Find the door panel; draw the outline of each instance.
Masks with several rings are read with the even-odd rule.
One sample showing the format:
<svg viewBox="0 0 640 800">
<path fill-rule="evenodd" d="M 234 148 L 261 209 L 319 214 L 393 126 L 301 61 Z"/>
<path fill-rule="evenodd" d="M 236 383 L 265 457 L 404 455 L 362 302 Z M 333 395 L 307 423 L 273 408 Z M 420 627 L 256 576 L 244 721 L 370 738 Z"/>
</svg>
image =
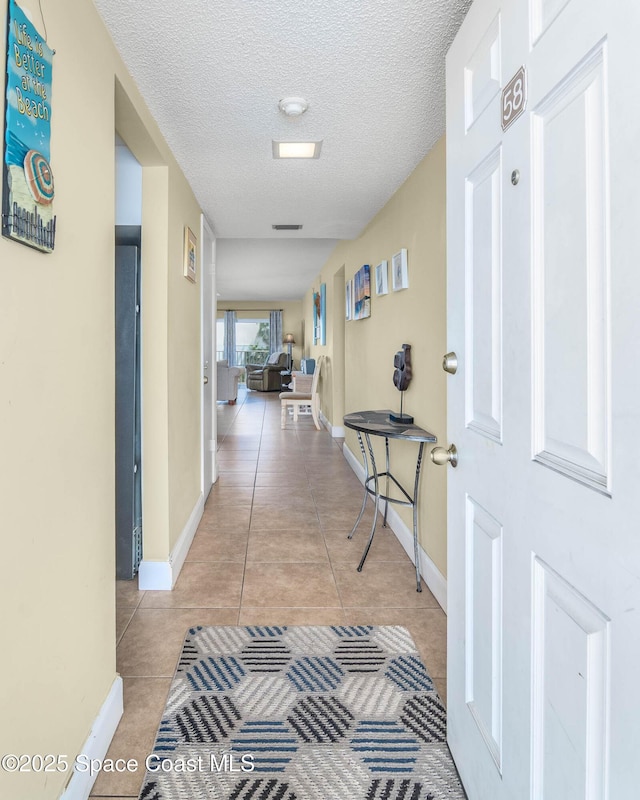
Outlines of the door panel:
<svg viewBox="0 0 640 800">
<path fill-rule="evenodd" d="M 466 414 L 468 427 L 499 442 L 502 438 L 502 313 L 501 302 L 502 284 L 501 249 L 501 153 L 497 148 L 475 169 L 466 182 L 466 309 L 465 325 L 467 334 L 466 344 L 468 379 L 467 383 Z"/>
<path fill-rule="evenodd" d="M 608 645 L 609 619 L 541 560 L 536 557 L 533 568 L 534 607 L 533 612 L 533 717 L 532 796 L 537 799 L 552 796 L 598 800 L 605 798 L 606 757 L 608 748 L 606 716 L 609 675 L 609 650 Z"/>
<path fill-rule="evenodd" d="M 466 703 L 497 766 L 501 771 L 502 751 L 502 642 L 503 530 L 500 523 L 471 498 L 467 498 L 466 561 L 466 587 L 467 591 L 466 622 Z"/>
<path fill-rule="evenodd" d="M 566 5 L 568 4 L 569 0 L 534 0 L 531 4 L 532 34 L 534 42 L 546 31 Z"/>
<path fill-rule="evenodd" d="M 500 33 L 500 17 L 498 13 L 489 24 L 466 65 L 464 75 L 465 109 L 465 118 L 467 131 L 497 97 L 500 91 L 501 82 L 500 71 L 500 56 L 501 52 Z"/>
<path fill-rule="evenodd" d="M 533 259 L 534 454 L 538 461 L 597 488 L 608 490 L 610 420 L 608 399 L 609 355 L 608 285 L 609 281 L 605 131 L 604 53 L 600 45 L 532 111 Z M 571 308 L 572 325 L 566 325 L 567 308 Z"/>
</svg>

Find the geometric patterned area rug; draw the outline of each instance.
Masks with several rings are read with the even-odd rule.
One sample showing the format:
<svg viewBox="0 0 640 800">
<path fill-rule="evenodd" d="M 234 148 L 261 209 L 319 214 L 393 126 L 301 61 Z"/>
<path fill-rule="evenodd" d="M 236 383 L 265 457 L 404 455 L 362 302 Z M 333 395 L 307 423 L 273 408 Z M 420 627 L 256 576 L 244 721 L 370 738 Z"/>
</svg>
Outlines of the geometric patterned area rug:
<svg viewBox="0 0 640 800">
<path fill-rule="evenodd" d="M 446 712 L 407 629 L 396 626 L 246 626 L 242 627 L 195 627 L 188 631 L 140 794 L 140 800 L 465 800 L 465 795 L 446 742 Z"/>
</svg>

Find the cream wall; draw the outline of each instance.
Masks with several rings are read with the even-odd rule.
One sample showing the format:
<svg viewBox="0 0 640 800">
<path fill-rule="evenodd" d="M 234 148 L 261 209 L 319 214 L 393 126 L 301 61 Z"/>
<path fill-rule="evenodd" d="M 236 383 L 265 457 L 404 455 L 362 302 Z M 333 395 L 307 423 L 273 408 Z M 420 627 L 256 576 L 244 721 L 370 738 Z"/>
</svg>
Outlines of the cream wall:
<svg viewBox="0 0 640 800">
<path fill-rule="evenodd" d="M 263 311 L 267 317 L 269 311 L 283 309 L 283 336 L 288 333 L 293 333 L 296 344 L 292 347 L 292 355 L 297 368 L 303 353 L 303 346 L 302 301 L 276 301 L 272 302 L 262 301 L 224 301 L 218 300 L 217 307 L 218 318 L 223 318 L 225 310 L 235 310 L 239 319 L 249 319 L 253 315 L 249 312 Z M 286 352 L 286 345 L 282 349 Z"/>
<path fill-rule="evenodd" d="M 200 283 L 193 284 L 183 277 L 184 228 L 188 225 L 197 237 L 200 229 L 200 209 L 187 183 L 143 104 L 133 102 L 127 90 L 116 80 L 116 129 L 142 166 L 143 202 L 142 246 L 142 393 L 143 415 L 143 516 L 145 561 L 167 562 L 201 494 L 200 431 L 200 395 L 202 376 L 200 345 Z"/>
<path fill-rule="evenodd" d="M 203 380 L 203 370 L 201 354 L 200 285 L 191 283 L 183 274 L 184 225 L 188 225 L 196 236 L 200 237 L 200 209 L 182 174 L 177 169 L 170 171 L 168 228 L 169 232 L 168 319 L 168 392 L 170 535 L 170 550 L 174 547 L 201 493 L 201 452 L 202 440 L 200 411 Z M 179 224 L 170 224 L 171 219 Z"/>
<path fill-rule="evenodd" d="M 0 589 L 2 658 L 0 664 L 0 753 L 67 754 L 71 763 L 84 743 L 115 679 L 114 456 L 114 93 L 119 81 L 139 119 L 127 121 L 127 109 L 121 112 L 124 138 L 143 165 L 144 220 L 143 292 L 145 469 L 145 513 L 152 503 L 158 515 L 145 515 L 145 554 L 165 559 L 200 494 L 199 288 L 181 277 L 183 225 L 199 231 L 199 210 L 193 196 L 123 66 L 92 3 L 77 0 L 43 4 L 49 43 L 54 49 L 51 159 L 56 181 L 57 240 L 54 253 L 46 255 L 2 238 L 0 244 L 0 535 L 4 567 Z M 0 773 L 0 796 L 17 800 L 58 798 L 71 773 Z M 20 3 L 43 30 L 37 1 Z M 0 32 L 6 42 L 7 1 L 0 0 Z M 154 209 L 149 205 L 150 191 L 156 196 Z"/>
<path fill-rule="evenodd" d="M 417 424 L 435 433 L 441 443 L 446 442 L 446 375 L 440 367 L 446 348 L 445 178 L 445 143 L 443 137 L 357 239 L 339 243 L 304 299 L 305 328 L 312 331 L 312 290 L 324 282 L 327 290 L 327 346 L 310 346 L 310 356 L 327 355 L 327 364 L 322 383 L 322 411 L 334 426 L 342 426 L 342 414 L 361 409 L 399 408 L 400 396 L 392 381 L 394 353 L 405 343 L 412 344 L 414 377 L 405 395 L 404 410 L 414 416 Z M 419 527 L 421 544 L 441 572 L 446 576 L 446 469 L 435 467 L 425 453 L 421 477 Z M 344 285 L 364 263 L 371 266 L 371 317 L 365 320 L 346 321 L 343 336 L 338 316 L 344 317 Z M 391 261 L 391 256 L 404 247 L 408 252 L 409 289 L 393 293 L 389 274 L 389 294 L 380 297 L 375 294 L 374 268 L 383 260 Z M 405 486 L 412 487 L 415 475 L 416 449 L 414 445 L 391 441 L 392 469 Z M 346 445 L 360 458 L 360 451 L 355 433 L 347 431 Z M 410 511 L 395 506 L 410 529 L 412 522 Z M 380 458 L 384 459 L 384 446 L 377 442 Z M 339 365 L 344 354 L 344 371 Z"/>
</svg>

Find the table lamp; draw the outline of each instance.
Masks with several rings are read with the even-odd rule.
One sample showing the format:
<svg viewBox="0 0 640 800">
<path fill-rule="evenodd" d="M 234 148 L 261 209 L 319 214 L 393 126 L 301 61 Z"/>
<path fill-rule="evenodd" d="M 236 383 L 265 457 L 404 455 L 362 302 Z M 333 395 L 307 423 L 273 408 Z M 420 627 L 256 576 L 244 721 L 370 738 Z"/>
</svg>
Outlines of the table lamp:
<svg viewBox="0 0 640 800">
<path fill-rule="evenodd" d="M 292 350 L 292 346 L 295 344 L 295 340 L 293 334 L 287 333 L 284 338 L 283 343 L 287 345 L 288 357 L 288 371 L 291 371 L 293 366 Z"/>
</svg>

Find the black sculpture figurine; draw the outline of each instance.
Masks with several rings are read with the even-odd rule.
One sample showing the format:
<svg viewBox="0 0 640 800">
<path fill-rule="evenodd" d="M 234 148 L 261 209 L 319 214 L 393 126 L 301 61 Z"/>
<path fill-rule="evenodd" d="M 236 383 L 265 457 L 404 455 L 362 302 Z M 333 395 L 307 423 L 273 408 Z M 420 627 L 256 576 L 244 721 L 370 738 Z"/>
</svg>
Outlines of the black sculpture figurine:
<svg viewBox="0 0 640 800">
<path fill-rule="evenodd" d="M 401 393 L 400 415 L 390 413 L 389 418 L 391 422 L 403 424 L 411 424 L 415 421 L 412 416 L 403 413 L 403 398 L 404 392 L 408 387 L 412 377 L 411 352 L 411 345 L 407 344 L 402 344 L 402 350 L 397 352 L 394 357 L 394 366 L 393 381 L 395 386 Z"/>
</svg>

